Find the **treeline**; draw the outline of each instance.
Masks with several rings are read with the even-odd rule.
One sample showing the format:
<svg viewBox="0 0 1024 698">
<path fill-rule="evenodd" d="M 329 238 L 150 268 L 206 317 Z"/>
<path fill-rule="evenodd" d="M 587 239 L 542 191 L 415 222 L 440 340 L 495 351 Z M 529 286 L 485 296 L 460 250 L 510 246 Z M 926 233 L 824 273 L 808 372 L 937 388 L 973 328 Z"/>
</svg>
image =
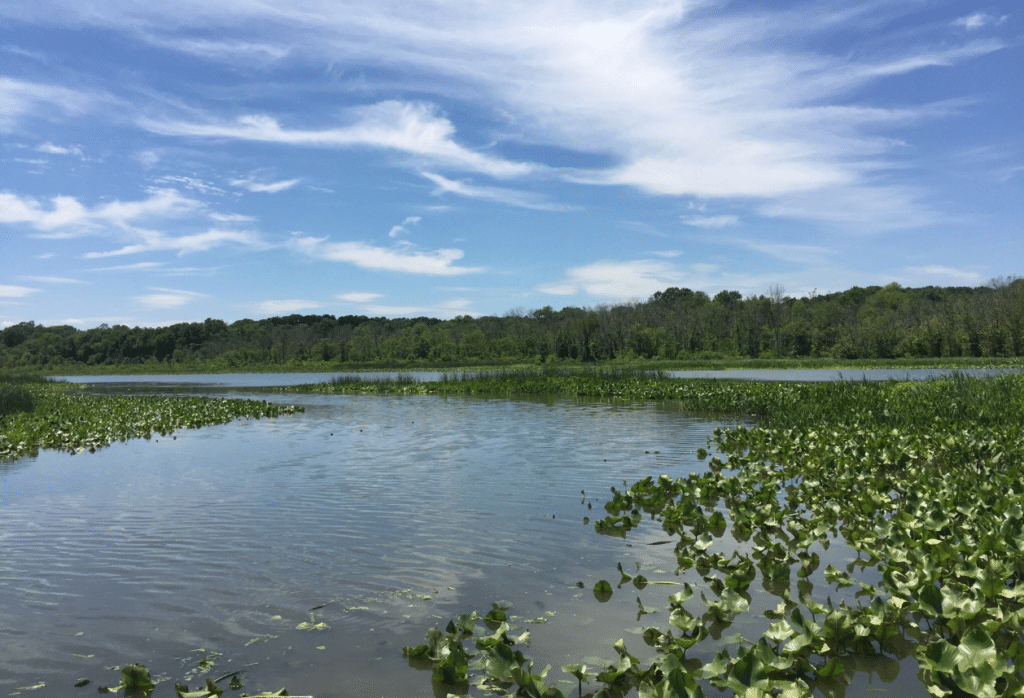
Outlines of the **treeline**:
<svg viewBox="0 0 1024 698">
<path fill-rule="evenodd" d="M 992 281 L 988 286 L 903 288 L 896 283 L 799 298 L 788 297 L 778 285 L 764 295 L 744 297 L 737 291 L 724 290 L 714 296 L 684 288 L 669 288 L 640 303 L 584 308 L 513 310 L 502 316 L 395 319 L 360 316 L 298 315 L 228 323 L 214 319 L 159 328 L 105 326 L 83 331 L 70 326 L 43 326 L 27 321 L 0 330 L 0 369 L 53 369 L 80 366 L 146 365 L 183 368 L 189 365 L 243 370 L 249 367 L 310 363 L 404 365 L 415 364 L 589 362 L 616 360 L 733 357 L 825 357 L 848 359 L 919 357 L 999 357 L 1024 355 L 1024 279 Z"/>
</svg>

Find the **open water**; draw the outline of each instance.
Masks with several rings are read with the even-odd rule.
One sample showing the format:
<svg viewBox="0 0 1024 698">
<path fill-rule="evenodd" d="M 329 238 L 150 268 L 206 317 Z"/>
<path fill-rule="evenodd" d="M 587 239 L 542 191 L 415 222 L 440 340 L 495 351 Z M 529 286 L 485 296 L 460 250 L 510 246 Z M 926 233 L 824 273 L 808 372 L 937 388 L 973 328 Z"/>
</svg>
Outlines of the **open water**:
<svg viewBox="0 0 1024 698">
<path fill-rule="evenodd" d="M 617 562 L 652 579 L 674 580 L 674 554 L 659 526 L 650 522 L 624 540 L 597 535 L 583 517 L 600 518 L 611 487 L 663 472 L 677 478 L 705 467 L 695 456 L 716 427 L 737 423 L 696 418 L 665 405 L 597 401 L 484 399 L 428 396 L 312 396 L 250 395 L 305 406 L 305 413 L 273 419 L 243 421 L 115 445 L 92 454 L 41 453 L 0 467 L 0 695 L 49 696 L 92 695 L 97 686 L 118 683 L 117 666 L 139 662 L 166 679 L 153 696 L 173 696 L 173 680 L 189 679 L 189 687 L 243 668 L 247 693 L 285 688 L 293 695 L 375 698 L 436 695 L 428 673 L 412 669 L 402 657 L 401 646 L 420 644 L 427 629 L 467 611 L 487 612 L 495 601 L 509 602 L 517 625 L 532 632 L 531 656 L 554 667 L 550 676 L 569 696 L 576 681 L 559 671 L 560 665 L 582 661 L 597 667 L 618 660 L 611 646 L 620 637 L 640 657 L 650 656 L 638 634 L 643 623 L 666 625 L 668 586 L 622 587 L 604 604 L 590 592 L 597 579 L 618 580 Z M 180 393 L 217 382 L 223 392 L 269 379 L 263 373 L 163 385 Z M 892 673 L 866 668 L 848 695 L 891 689 Z M 926 695 L 913 676 L 916 667 L 905 665 L 898 680 L 905 695 Z M 122 389 L 145 390 L 153 377 L 119 378 Z M 753 609 L 773 607 L 778 598 L 754 589 Z M 198 678 L 192 674 L 200 658 L 211 658 L 216 666 Z M 328 625 L 322 630 L 299 630 L 303 621 Z M 654 613 L 639 620 L 637 600 Z M 738 622 L 730 632 L 750 630 Z"/>
</svg>

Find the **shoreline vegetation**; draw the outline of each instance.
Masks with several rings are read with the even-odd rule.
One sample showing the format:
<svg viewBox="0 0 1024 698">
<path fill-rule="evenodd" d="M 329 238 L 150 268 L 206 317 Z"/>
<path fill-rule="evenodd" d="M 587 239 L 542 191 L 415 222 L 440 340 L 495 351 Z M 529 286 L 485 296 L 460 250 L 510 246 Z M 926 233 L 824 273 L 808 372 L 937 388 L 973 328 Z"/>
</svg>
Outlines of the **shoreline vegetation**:
<svg viewBox="0 0 1024 698">
<path fill-rule="evenodd" d="M 404 361 L 377 363 L 342 363 L 314 360 L 289 362 L 285 364 L 257 363 L 232 368 L 216 362 L 195 361 L 185 364 L 165 363 L 95 365 L 69 364 L 48 366 L 45 370 L 29 369 L 31 375 L 72 376 L 111 375 L 182 375 L 244 373 L 375 373 L 400 371 L 409 373 L 433 371 L 453 372 L 515 370 L 547 368 L 563 370 L 636 370 L 687 371 L 793 369 L 852 370 L 875 369 L 915 369 L 1024 368 L 1024 356 L 1008 357 L 922 357 L 883 359 L 840 359 L 825 357 L 753 358 L 731 357 L 713 357 L 666 360 L 655 359 L 606 361 L 586 364 L 572 361 L 557 361 L 541 364 L 534 363 L 462 362 Z"/>
<path fill-rule="evenodd" d="M 109 395 L 101 396 L 84 394 L 72 384 L 47 381 L 32 377 L 0 375 L 0 462 L 37 454 L 42 449 L 62 450 L 73 454 L 105 447 L 116 441 L 169 435 L 178 430 L 226 423 L 240 418 L 255 419 L 281 416 L 303 410 L 299 408 L 255 400 L 219 398 Z"/>
<path fill-rule="evenodd" d="M 841 695 L 865 673 L 885 683 L 914 681 L 906 673 L 916 661 L 917 680 L 931 696 L 1009 697 L 1024 694 L 1024 456 L 1024 375 L 973 378 L 960 374 L 919 381 L 795 383 L 669 378 L 646 371 L 547 369 L 451 374 L 436 382 L 417 382 L 410 378 L 350 379 L 273 389 L 282 392 L 591 397 L 628 400 L 672 400 L 694 414 L 753 415 L 758 426 L 718 430 L 696 457 L 708 461 L 707 472 L 676 478 L 659 472 L 612 491 L 596 521 L 582 520 L 598 534 L 630 539 L 638 528 L 658 526 L 674 545 L 675 570 L 609 570 L 618 587 L 602 578 L 592 589 L 595 604 L 617 593 L 637 594 L 637 615 L 622 618 L 622 638 L 608 637 L 609 658 L 594 665 L 563 665 L 562 678 L 534 668 L 526 633 L 517 635 L 507 606 L 470 610 L 427 632 L 424 644 L 403 648 L 411 667 L 428 670 L 434 694 L 508 695 L 548 698 L 622 698 L 634 690 L 643 698 L 701 698 L 722 691 L 753 697 Z M 39 405 L 53 396 L 80 397 L 73 388 L 23 381 Z M 844 562 L 824 563 L 833 544 L 851 549 Z M 626 643 L 648 645 L 654 658 L 641 661 Z M 12 419 L 31 412 L 16 411 L 0 419 L 6 436 Z M 71 400 L 75 411 L 98 407 Z M 729 629 L 742 618 L 743 636 Z"/>
<path fill-rule="evenodd" d="M 459 316 L 452 319 L 316 315 L 294 315 L 230 322 L 214 319 L 156 327 L 101 326 L 87 330 L 22 322 L 0 329 L 0 370 L 28 370 L 48 373 L 139 372 L 146 373 L 341 370 L 614 364 L 624 366 L 657 361 L 662 368 L 703 368 L 723 362 L 730 368 L 751 361 L 796 360 L 855 367 L 861 360 L 958 361 L 1024 359 L 1024 279 L 999 279 L 979 288 L 873 286 L 793 299 L 776 286 L 766 295 L 744 297 L 737 291 L 724 290 L 714 296 L 684 288 L 668 288 L 641 302 L 589 307 L 513 309 L 500 316 Z"/>
</svg>

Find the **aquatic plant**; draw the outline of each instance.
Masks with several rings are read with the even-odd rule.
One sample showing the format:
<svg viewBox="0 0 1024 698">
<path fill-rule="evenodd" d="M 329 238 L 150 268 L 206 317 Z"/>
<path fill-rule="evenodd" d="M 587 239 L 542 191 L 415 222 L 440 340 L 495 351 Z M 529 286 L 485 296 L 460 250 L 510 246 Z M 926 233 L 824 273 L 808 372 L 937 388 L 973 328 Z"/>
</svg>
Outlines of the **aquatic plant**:
<svg viewBox="0 0 1024 698">
<path fill-rule="evenodd" d="M 840 696 L 865 657 L 890 666 L 889 675 L 899 673 L 898 659 L 913 657 L 919 666 L 918 678 L 932 695 L 995 697 L 1024 694 L 1024 586 L 1024 485 L 1020 474 L 1024 456 L 1024 379 L 1018 377 L 978 380 L 957 377 L 917 383 L 794 385 L 691 385 L 680 392 L 711 395 L 701 403 L 730 408 L 723 395 L 736 396 L 732 409 L 762 414 L 765 426 L 717 430 L 701 457 L 709 460 L 706 472 L 681 478 L 648 476 L 623 490 L 613 488 L 604 519 L 594 522 L 596 532 L 625 537 L 652 518 L 675 540 L 676 574 L 695 580 L 669 596 L 668 624 L 645 627 L 641 637 L 657 654 L 645 666 L 620 641 L 612 646 L 618 658 L 590 676 L 601 687 L 587 696 L 606 698 L 637 690 L 640 697 L 700 696 L 713 689 L 745 696 L 809 696 L 815 690 Z M 496 673 L 490 656 L 498 650 L 476 642 L 476 654 L 463 646 L 476 630 L 459 624 L 452 633 L 428 632 L 435 649 L 419 656 L 433 662 L 458 654 L 458 680 L 487 692 L 565 698 L 557 687 L 548 685 L 506 631 L 493 640 L 505 662 Z M 751 614 L 749 587 L 758 581 L 779 603 L 762 614 L 761 637 L 718 639 L 737 617 Z M 846 545 L 856 553 L 844 570 L 820 562 L 832 544 Z M 604 579 L 594 586 L 594 598 L 605 601 L 614 590 Z M 582 664 L 564 667 L 575 677 L 582 697 Z M 622 571 L 622 584 L 639 579 Z M 446 682 L 450 675 L 434 673 L 435 682 Z"/>
<path fill-rule="evenodd" d="M 39 385 L 27 384 L 19 386 L 29 391 L 35 407 L 30 411 L 22 411 L 0 416 L 0 460 L 17 458 L 44 449 L 57 449 L 72 453 L 104 447 L 115 441 L 122 441 L 133 438 L 151 438 L 153 434 L 165 436 L 177 430 L 224 423 L 240 418 L 274 417 L 295 412 L 302 409 L 255 400 L 196 397 L 88 395 L 66 384 L 48 383 Z"/>
</svg>

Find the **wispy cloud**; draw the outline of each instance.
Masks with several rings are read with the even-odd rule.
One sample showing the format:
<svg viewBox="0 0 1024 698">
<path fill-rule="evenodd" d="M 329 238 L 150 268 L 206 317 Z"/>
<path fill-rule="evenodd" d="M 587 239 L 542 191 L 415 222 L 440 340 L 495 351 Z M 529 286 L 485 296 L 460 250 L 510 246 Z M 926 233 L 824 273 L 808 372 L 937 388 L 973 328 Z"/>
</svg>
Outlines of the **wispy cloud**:
<svg viewBox="0 0 1024 698">
<path fill-rule="evenodd" d="M 0 284 L 0 298 L 21 298 L 38 291 L 38 289 L 27 287 L 12 285 L 6 285 Z"/>
<path fill-rule="evenodd" d="M 776 242 L 768 240 L 736 239 L 729 239 L 729 243 L 748 249 L 756 251 L 782 261 L 794 264 L 823 265 L 832 255 L 828 248 L 820 246 Z"/>
<path fill-rule="evenodd" d="M 209 250 L 216 247 L 231 244 L 256 250 L 269 249 L 270 245 L 264 241 L 258 233 L 251 231 L 214 229 L 197 234 L 174 236 L 157 230 L 130 229 L 129 234 L 141 241 L 113 250 L 87 253 L 83 256 L 87 259 L 93 259 L 155 251 L 175 251 L 180 255 Z"/>
<path fill-rule="evenodd" d="M 52 114 L 53 109 L 64 114 L 76 114 L 84 111 L 94 102 L 93 98 L 85 93 L 61 86 L 42 83 L 23 81 L 0 76 L 0 132 L 12 130 L 21 118 L 31 114 Z"/>
<path fill-rule="evenodd" d="M 181 307 L 195 301 L 206 297 L 205 294 L 181 290 L 161 288 L 151 288 L 155 293 L 135 297 L 136 301 L 150 309 L 169 309 Z"/>
<path fill-rule="evenodd" d="M 80 147 L 74 146 L 57 146 L 50 142 L 46 142 L 37 146 L 35 150 L 42 153 L 58 155 L 74 155 L 82 158 L 83 153 Z"/>
<path fill-rule="evenodd" d="M 469 198 L 484 200 L 507 205 L 536 210 L 563 211 L 575 210 L 575 207 L 561 205 L 548 202 L 544 197 L 533 193 L 501 187 L 475 185 L 462 181 L 452 180 L 437 174 L 422 171 L 421 175 L 433 182 L 436 186 L 433 195 L 440 195 L 450 193 Z"/>
<path fill-rule="evenodd" d="M 446 319 L 464 315 L 479 316 L 481 313 L 471 311 L 472 301 L 465 299 L 455 299 L 432 305 L 394 305 L 367 303 L 361 309 L 363 313 L 373 316 L 402 317 L 410 318 L 419 316 Z"/>
<path fill-rule="evenodd" d="M 303 59 L 354 67 L 368 66 L 402 75 L 389 83 L 471 107 L 506 128 L 493 149 L 465 145 L 460 113 L 447 116 L 430 103 L 393 100 L 346 109 L 337 126 L 284 125 L 269 114 L 249 114 L 236 119 L 145 119 L 141 126 L 164 135 L 243 140 L 324 148 L 375 147 L 404 155 L 419 169 L 451 168 L 503 178 L 532 174 L 591 184 L 627 186 L 659 195 L 756 198 L 770 207 L 779 199 L 828 192 L 819 205 L 784 206 L 820 222 L 855 219 L 858 211 L 846 188 L 882 201 L 891 193 L 870 178 L 901 160 L 899 139 L 880 137 L 877 130 L 942 117 L 942 111 L 908 98 L 900 109 L 863 104 L 864 87 L 925 68 L 951 66 L 1004 49 L 1009 44 L 992 38 L 894 40 L 884 33 L 860 50 L 828 51 L 822 37 L 863 30 L 877 12 L 878 2 L 802 3 L 787 11 L 708 1 L 639 0 L 632 3 L 537 2 L 454 5 L 440 0 L 387 3 L 353 0 L 343 8 L 319 4 L 212 3 L 189 0 L 171 6 L 129 0 L 88 10 L 69 2 L 61 7 L 67 22 L 116 27 L 158 45 L 216 61 Z M 569 170 L 502 158 L 502 137 L 593 155 L 613 165 Z M 524 194 L 445 178 L 440 192 L 522 206 L 543 203 Z M 955 20 L 955 25 L 974 32 L 1004 20 L 979 11 Z M 238 37 L 238 28 L 259 26 L 259 41 Z M 17 12 L 43 20 L 42 9 Z M 925 210 L 927 197 L 917 197 L 914 207 Z"/>
<path fill-rule="evenodd" d="M 378 247 L 361 242 L 329 242 L 327 238 L 318 238 L 295 233 L 286 244 L 289 249 L 316 259 L 345 262 L 367 269 L 417 274 L 450 276 L 482 272 L 484 268 L 462 267 L 453 264 L 464 257 L 464 251 L 457 249 L 441 249 L 427 252 L 415 250 L 407 245 L 389 248 Z"/>
<path fill-rule="evenodd" d="M 603 260 L 594 263 L 568 269 L 564 281 L 543 285 L 538 289 L 542 292 L 555 295 L 572 295 L 582 292 L 598 298 L 621 300 L 641 300 L 664 288 L 678 285 L 682 275 L 676 266 L 668 262 L 652 260 L 617 261 Z"/>
<path fill-rule="evenodd" d="M 283 180 L 271 183 L 263 183 L 255 181 L 251 179 L 234 179 L 229 182 L 233 186 L 240 187 L 255 193 L 277 193 L 291 188 L 301 181 L 300 179 Z"/>
<path fill-rule="evenodd" d="M 432 105 L 413 102 L 388 101 L 354 108 L 348 111 L 348 125 L 318 130 L 283 128 L 274 118 L 263 115 L 242 116 L 230 123 L 199 123 L 142 119 L 139 124 L 144 128 L 159 134 L 211 138 L 224 138 L 312 147 L 369 147 L 393 150 L 440 164 L 477 171 L 500 177 L 524 175 L 532 170 L 531 165 L 508 161 L 468 149 L 454 141 L 455 127 L 448 119 L 438 114 Z"/>
<path fill-rule="evenodd" d="M 21 278 L 39 283 L 60 284 L 79 284 L 84 282 L 78 279 L 62 277 L 46 276 L 22 276 Z"/>
<path fill-rule="evenodd" d="M 423 219 L 419 216 L 410 216 L 405 218 L 401 224 L 393 226 L 390 230 L 388 234 L 389 237 L 394 238 L 403 232 L 407 232 L 408 226 L 418 223 Z"/>
<path fill-rule="evenodd" d="M 739 221 L 739 217 L 735 215 L 716 215 L 712 216 L 681 216 L 680 221 L 687 225 L 704 228 L 722 228 L 736 225 Z"/>
<path fill-rule="evenodd" d="M 856 71 L 865 78 L 884 77 L 906 73 L 928 67 L 950 66 L 963 60 L 980 56 L 995 52 L 1005 47 L 1004 43 L 995 39 L 974 41 L 966 46 L 951 48 L 939 51 L 924 51 L 893 60 L 875 64 L 869 64 L 861 67 Z M 851 71 L 850 75 L 856 74 Z"/>
<path fill-rule="evenodd" d="M 906 185 L 862 185 L 781 196 L 758 206 L 758 212 L 765 216 L 807 220 L 828 223 L 853 231 L 873 233 L 922 227 L 939 222 L 943 217 L 922 201 L 925 195 L 920 189 Z"/>
<path fill-rule="evenodd" d="M 211 219 L 221 222 L 252 222 L 256 220 L 256 217 L 242 214 L 227 214 L 216 212 L 211 212 L 209 215 Z"/>
<path fill-rule="evenodd" d="M 986 277 L 981 274 L 952 267 L 940 265 L 927 265 L 925 266 L 911 266 L 906 268 L 905 272 L 918 282 L 933 285 L 937 283 L 961 285 L 966 286 L 975 286 L 985 281 Z"/>
<path fill-rule="evenodd" d="M 383 296 L 381 294 L 369 292 L 351 292 L 349 293 L 339 294 L 335 296 L 336 299 L 351 303 L 369 303 Z"/>
<path fill-rule="evenodd" d="M 96 268 L 89 269 L 89 271 L 95 272 L 116 271 L 147 271 L 162 270 L 166 264 L 159 262 L 140 262 L 131 264 Z"/>
<path fill-rule="evenodd" d="M 15 194 L 0 192 L 0 223 L 25 223 L 36 229 L 50 234 L 43 236 L 60 237 L 81 233 L 90 226 L 100 224 L 112 224 L 124 227 L 136 220 L 152 217 L 178 217 L 203 207 L 200 202 L 184 197 L 175 189 L 152 189 L 148 198 L 138 201 L 114 201 L 89 208 L 71 196 L 56 196 L 51 198 L 48 208 L 32 197 L 22 197 Z"/>
<path fill-rule="evenodd" d="M 1002 24 L 1008 19 L 1008 15 L 1004 15 L 996 17 L 983 12 L 977 12 L 954 20 L 953 25 L 962 27 L 968 30 L 976 30 L 992 24 Z"/>
<path fill-rule="evenodd" d="M 156 184 L 161 184 L 180 185 L 187 189 L 193 190 L 205 194 L 221 195 L 225 193 L 224 190 L 206 181 L 199 178 L 179 175 L 167 175 L 154 180 Z"/>
<path fill-rule="evenodd" d="M 324 307 L 325 303 L 309 300 L 286 299 L 284 300 L 268 300 L 257 303 L 255 307 L 258 311 L 264 314 L 277 315 L 299 313 L 305 311 L 318 309 Z"/>
<path fill-rule="evenodd" d="M 166 37 L 150 32 L 145 32 L 141 35 L 144 40 L 153 45 L 178 51 L 214 61 L 237 64 L 252 65 L 254 62 L 264 64 L 278 61 L 288 56 L 290 49 L 286 47 L 264 42 L 247 41 L 228 38 L 215 40 L 192 38 Z"/>
<path fill-rule="evenodd" d="M 541 285 L 536 289 L 542 293 L 561 296 L 584 294 L 600 301 L 625 302 L 645 300 L 656 292 L 669 287 L 691 288 L 714 295 L 723 289 L 737 290 L 744 294 L 764 293 L 771 284 L 778 281 L 777 271 L 765 268 L 764 273 L 753 274 L 733 271 L 718 264 L 705 261 L 682 263 L 653 259 L 604 260 L 568 269 L 563 280 Z"/>
</svg>

